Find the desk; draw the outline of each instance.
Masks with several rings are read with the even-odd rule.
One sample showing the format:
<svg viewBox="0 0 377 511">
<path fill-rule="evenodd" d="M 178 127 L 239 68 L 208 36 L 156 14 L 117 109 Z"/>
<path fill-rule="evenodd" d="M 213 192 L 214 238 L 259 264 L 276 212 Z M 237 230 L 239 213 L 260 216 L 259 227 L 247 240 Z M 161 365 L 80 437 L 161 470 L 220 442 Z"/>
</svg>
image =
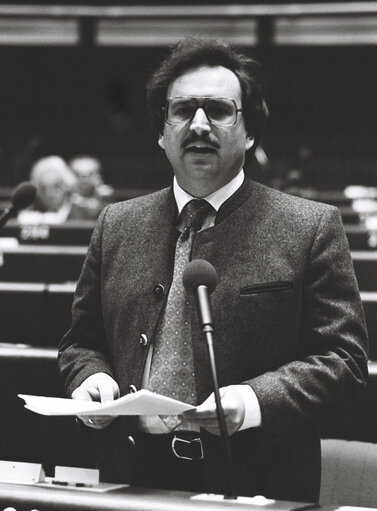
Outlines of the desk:
<svg viewBox="0 0 377 511">
<path fill-rule="evenodd" d="M 373 232 L 368 231 L 365 226 L 361 225 L 354 225 L 350 224 L 344 226 L 346 235 L 350 246 L 351 250 L 373 250 L 377 248 L 377 234 Z"/>
<path fill-rule="evenodd" d="M 38 226 L 34 226 L 34 231 L 32 226 L 21 228 L 15 221 L 10 220 L 0 232 L 0 237 L 13 237 L 17 239 L 23 244 L 35 244 L 39 245 L 43 244 L 56 245 L 77 245 L 86 246 L 89 244 L 92 232 L 95 225 L 93 221 L 69 221 L 61 225 L 52 225 L 45 228 Z M 362 250 L 373 249 L 377 247 L 377 239 L 374 243 L 374 238 L 363 225 L 357 225 L 351 224 L 345 226 L 346 234 L 352 250 Z"/>
<path fill-rule="evenodd" d="M 85 491 L 66 490 L 33 486 L 28 486 L 4 484 L 0 484 L 0 508 L 3 509 L 10 505 L 18 511 L 29 511 L 36 508 L 40 511 L 62 510 L 69 511 L 73 510 L 84 511 L 179 511 L 196 511 L 233 510 L 237 509 L 266 511 L 266 507 L 240 504 L 234 501 L 209 502 L 189 499 L 193 494 L 186 492 L 178 492 L 126 487 L 122 489 L 104 493 L 97 493 Z M 280 511 L 311 509 L 315 509 L 319 507 L 312 504 L 279 501 L 268 506 L 269 511 Z"/>
<path fill-rule="evenodd" d="M 159 190 L 159 187 L 149 188 L 118 188 L 118 187 L 114 189 L 114 202 L 126 200 L 148 194 L 152 193 Z M 14 190 L 14 187 L 10 187 L 2 186 L 0 189 L 0 201 L 4 201 L 4 202 L 8 208 L 10 204 L 10 199 L 12 194 Z"/>
<path fill-rule="evenodd" d="M 14 220 L 10 220 L 0 231 L 0 237 L 12 237 L 18 239 L 20 243 L 29 244 L 70 245 L 75 245 L 86 246 L 89 244 L 95 221 L 83 221 L 85 220 L 75 221 L 71 220 L 59 225 L 29 225 L 21 226 Z"/>
<path fill-rule="evenodd" d="M 342 220 L 345 225 L 349 225 L 351 224 L 353 225 L 360 224 L 360 217 L 359 213 L 354 210 L 351 206 L 339 206 L 339 209 L 341 214 Z"/>
<path fill-rule="evenodd" d="M 377 250 L 365 250 L 363 251 L 355 250 L 351 251 L 351 255 L 359 287 L 361 291 L 377 291 Z"/>
<path fill-rule="evenodd" d="M 352 206 L 352 199 L 345 195 L 344 191 L 340 190 L 317 190 L 313 188 L 300 188 L 302 189 L 297 189 L 293 192 L 289 192 L 287 189 L 287 193 L 291 193 L 300 197 L 307 199 L 321 202 L 337 206 L 337 207 L 348 206 Z"/>
<path fill-rule="evenodd" d="M 90 431 L 86 431 L 77 425 L 73 417 L 52 417 L 39 415 L 31 412 L 24 407 L 24 402 L 16 395 L 23 394 L 42 395 L 64 397 L 64 391 L 57 367 L 57 349 L 7 344 L 0 344 L 0 400 L 2 412 L 2 417 L 0 423 L 0 459 L 5 460 L 42 463 L 48 476 L 52 476 L 56 465 L 85 467 L 94 468 L 95 464 L 97 436 Z"/>
<path fill-rule="evenodd" d="M 56 347 L 59 340 L 69 328 L 71 323 L 71 306 L 76 283 L 56 284 L 32 283 L 0 282 L 0 308 L 2 315 L 7 320 L 2 322 L 0 332 L 0 341 L 13 342 L 25 342 L 30 344 Z"/>
<path fill-rule="evenodd" d="M 10 248 L 0 248 L 0 281 L 15 282 L 37 282 L 54 283 L 71 281 L 77 281 L 87 252 L 87 246 L 69 246 L 47 245 L 19 245 L 18 247 Z"/>
</svg>

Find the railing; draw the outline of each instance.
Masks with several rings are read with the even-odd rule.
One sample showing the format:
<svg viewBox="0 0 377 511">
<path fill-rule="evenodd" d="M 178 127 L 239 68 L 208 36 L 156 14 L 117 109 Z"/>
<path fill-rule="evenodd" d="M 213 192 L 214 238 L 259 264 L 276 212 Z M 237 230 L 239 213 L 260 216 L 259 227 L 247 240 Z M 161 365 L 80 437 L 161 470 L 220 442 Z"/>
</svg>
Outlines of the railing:
<svg viewBox="0 0 377 511">
<path fill-rule="evenodd" d="M 81 17 L 100 18 L 149 18 L 164 17 L 168 18 L 221 17 L 232 18 L 257 17 L 272 17 L 281 16 L 288 17 L 307 16 L 372 14 L 377 12 L 377 2 L 373 1 L 360 2 L 354 1 L 352 2 L 335 2 L 319 3 L 321 2 L 286 4 L 264 4 L 242 5 L 233 4 L 221 5 L 190 5 L 188 1 L 187 5 L 161 5 L 99 6 L 67 5 L 14 5 L 8 4 L 0 5 L 0 16 L 56 17 L 63 18 Z"/>
<path fill-rule="evenodd" d="M 32 44 L 49 45 L 136 46 L 169 45 L 186 36 L 205 36 L 220 37 L 236 44 L 252 46 L 263 45 L 348 45 L 377 44 L 377 2 L 367 2 L 271 4 L 237 5 L 153 5 L 111 6 L 58 5 L 0 5 L 0 45 Z"/>
</svg>

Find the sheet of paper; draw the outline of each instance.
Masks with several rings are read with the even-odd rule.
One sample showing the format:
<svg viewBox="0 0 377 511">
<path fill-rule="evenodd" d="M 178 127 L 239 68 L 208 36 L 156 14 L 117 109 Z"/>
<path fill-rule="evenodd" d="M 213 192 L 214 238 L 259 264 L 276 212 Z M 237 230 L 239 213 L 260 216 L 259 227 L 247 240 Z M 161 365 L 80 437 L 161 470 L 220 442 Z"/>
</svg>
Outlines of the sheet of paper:
<svg viewBox="0 0 377 511">
<path fill-rule="evenodd" d="M 18 394 L 18 396 L 25 401 L 25 408 L 39 414 L 52 416 L 83 415 L 112 415 L 116 416 L 123 415 L 150 415 L 173 414 L 179 414 L 187 410 L 196 408 L 189 404 L 143 389 L 137 392 L 126 395 L 114 401 L 111 401 L 103 404 L 96 402 L 59 398 Z"/>
</svg>

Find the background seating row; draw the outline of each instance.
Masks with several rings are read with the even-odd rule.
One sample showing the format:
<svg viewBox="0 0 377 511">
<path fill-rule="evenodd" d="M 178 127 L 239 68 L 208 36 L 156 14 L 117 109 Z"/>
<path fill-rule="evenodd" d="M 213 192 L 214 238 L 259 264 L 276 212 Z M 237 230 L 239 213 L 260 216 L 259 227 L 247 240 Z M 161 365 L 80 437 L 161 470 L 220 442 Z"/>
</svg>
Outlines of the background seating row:
<svg viewBox="0 0 377 511">
<path fill-rule="evenodd" d="M 5 319 L 0 332 L 0 342 L 28 343 L 37 346 L 45 346 L 56 347 L 61 337 L 69 329 L 71 318 L 71 307 L 75 283 L 49 284 L 39 283 L 0 282 L 0 308 Z M 377 332 L 377 292 L 363 291 L 361 293 L 370 340 L 370 360 L 377 360 L 377 348 L 376 344 Z"/>
<path fill-rule="evenodd" d="M 0 249 L 0 282 L 27 282 L 60 283 L 77 281 L 87 250 L 86 246 L 27 245 L 16 246 Z M 351 253 L 359 286 L 362 291 L 377 291 L 377 251 L 353 250 Z"/>
<path fill-rule="evenodd" d="M 58 225 L 32 225 L 20 226 L 14 221 L 10 221 L 0 232 L 0 237 L 16 238 L 20 243 L 27 244 L 70 245 L 75 245 L 88 246 L 94 226 L 93 221 L 74 221 L 72 220 L 64 224 Z M 351 250 L 374 250 L 377 246 L 377 232 L 372 230 L 367 229 L 364 225 L 356 222 L 356 215 L 353 211 L 352 216 L 352 222 L 347 222 L 347 218 L 344 219 L 345 230 Z"/>
</svg>

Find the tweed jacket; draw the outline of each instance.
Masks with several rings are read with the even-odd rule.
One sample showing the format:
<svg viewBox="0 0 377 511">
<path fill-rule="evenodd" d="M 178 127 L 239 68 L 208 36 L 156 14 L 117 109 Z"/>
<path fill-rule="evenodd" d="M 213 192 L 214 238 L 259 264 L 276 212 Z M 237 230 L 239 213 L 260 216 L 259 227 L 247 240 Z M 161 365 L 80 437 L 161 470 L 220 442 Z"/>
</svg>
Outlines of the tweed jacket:
<svg viewBox="0 0 377 511">
<path fill-rule="evenodd" d="M 218 286 L 211 297 L 215 330 L 215 352 L 220 386 L 243 383 L 252 386 L 260 403 L 263 425 L 233 434 L 231 440 L 237 475 L 237 489 L 240 495 L 262 494 L 268 497 L 290 500 L 314 501 L 318 499 L 320 476 L 320 445 L 317 424 L 322 414 L 363 387 L 367 374 L 367 336 L 363 312 L 348 245 L 338 210 L 334 207 L 290 196 L 246 179 L 240 189 L 222 205 L 217 215 L 215 226 L 194 235 L 192 258 L 205 258 L 216 268 L 219 278 Z M 133 386 L 140 389 L 147 353 L 172 280 L 175 244 L 179 234 L 175 224 L 177 213 L 172 189 L 168 188 L 150 195 L 111 205 L 103 211 L 96 225 L 78 284 L 72 308 L 72 327 L 60 343 L 59 365 L 68 396 L 89 375 L 101 371 L 111 374 L 119 384 L 121 395 L 128 393 Z M 99 434 L 99 462 L 102 480 L 126 482 L 132 476 L 133 450 L 131 436 L 137 441 L 137 418 L 119 418 Z M 198 399 L 199 404 L 213 391 L 205 343 L 200 332 L 196 311 L 192 311 L 192 338 Z M 223 492 L 222 445 L 218 437 L 203 431 L 204 453 L 210 491 Z"/>
</svg>

